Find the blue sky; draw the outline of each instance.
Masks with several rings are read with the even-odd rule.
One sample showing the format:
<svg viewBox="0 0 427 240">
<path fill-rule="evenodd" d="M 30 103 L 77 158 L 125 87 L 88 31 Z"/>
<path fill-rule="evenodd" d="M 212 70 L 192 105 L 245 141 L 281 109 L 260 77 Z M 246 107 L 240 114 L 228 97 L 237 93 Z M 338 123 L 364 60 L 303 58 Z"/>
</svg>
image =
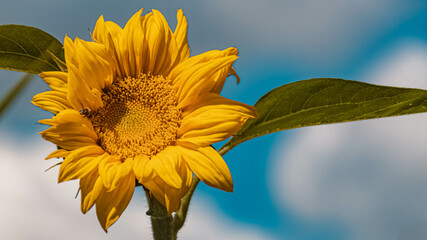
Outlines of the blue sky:
<svg viewBox="0 0 427 240">
<path fill-rule="evenodd" d="M 297 129 L 262 137 L 240 145 L 227 154 L 225 158 L 233 175 L 236 191 L 231 194 L 202 185 L 197 190 L 187 223 L 182 232 L 182 239 L 199 239 L 206 234 L 212 239 L 403 239 L 427 239 L 427 213 L 425 203 L 427 199 L 426 175 L 427 165 L 425 114 L 413 116 Z M 23 24 L 38 27 L 50 33 L 62 41 L 65 35 L 90 40 L 89 32 L 100 15 L 123 26 L 132 14 L 143 7 L 147 10 L 155 8 L 162 12 L 172 27 L 176 24 L 176 9 L 182 8 L 189 21 L 189 41 L 192 55 L 213 49 L 222 49 L 232 46 L 239 48 L 240 56 L 235 65 L 242 82 L 237 86 L 233 77 L 229 79 L 223 92 L 224 96 L 251 104 L 272 88 L 294 81 L 317 77 L 336 77 L 394 86 L 427 88 L 427 2 L 407 0 L 314 0 L 296 1 L 286 0 L 148 1 L 100 1 L 16 0 L 1 3 L 0 24 Z M 32 95 L 48 89 L 39 78 L 35 78 L 30 86 L 0 121 L 1 160 L 0 165 L 1 194 L 7 203 L 0 206 L 0 223 L 8 228 L 0 230 L 0 235 L 13 239 L 43 239 L 62 236 L 65 231 L 69 238 L 104 239 L 105 235 L 99 226 L 93 212 L 84 217 L 79 210 L 79 201 L 73 198 L 78 185 L 72 183 L 56 184 L 56 170 L 42 172 L 51 164 L 42 160 L 55 146 L 40 139 L 37 133 L 45 128 L 35 122 L 51 115 L 29 104 Z M 109 232 L 108 238 L 113 239 L 126 235 L 128 239 L 136 239 L 140 235 L 150 237 L 149 223 L 145 217 L 146 205 L 142 192 L 135 196 L 129 208 Z M 0 97 L 12 86 L 19 73 L 0 71 Z"/>
</svg>

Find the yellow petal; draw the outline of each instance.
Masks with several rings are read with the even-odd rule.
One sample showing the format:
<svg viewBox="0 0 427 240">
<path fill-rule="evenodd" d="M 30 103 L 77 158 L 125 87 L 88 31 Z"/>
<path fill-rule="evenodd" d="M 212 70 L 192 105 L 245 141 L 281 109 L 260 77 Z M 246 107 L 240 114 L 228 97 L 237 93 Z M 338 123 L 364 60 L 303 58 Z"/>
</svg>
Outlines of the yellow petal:
<svg viewBox="0 0 427 240">
<path fill-rule="evenodd" d="M 57 114 L 61 111 L 72 108 L 72 107 L 68 102 L 66 93 L 61 91 L 49 91 L 37 94 L 33 97 L 33 98 L 31 102 L 35 105 L 43 109 L 44 110 L 49 111 L 55 114 Z"/>
<path fill-rule="evenodd" d="M 65 158 L 60 167 L 59 172 L 58 178 L 58 182 L 62 182 L 71 180 L 75 179 L 79 179 L 85 176 L 97 167 L 98 163 L 106 156 L 103 149 L 96 145 L 90 145 L 92 146 L 83 147 L 73 151 Z"/>
<path fill-rule="evenodd" d="M 181 177 L 178 173 L 177 170 L 179 167 L 181 161 L 181 157 L 179 153 L 174 146 L 169 146 L 162 151 L 155 155 L 151 157 L 151 159 L 148 163 L 162 180 L 169 185 L 177 189 L 181 188 L 182 181 Z"/>
<path fill-rule="evenodd" d="M 48 155 L 45 159 L 46 160 L 53 158 L 64 158 L 68 156 L 71 152 L 67 150 L 63 149 L 59 149 L 52 152 L 52 153 Z"/>
<path fill-rule="evenodd" d="M 209 60 L 210 61 L 202 61 L 196 63 L 192 63 L 191 58 L 181 63 L 185 68 L 181 73 L 175 70 L 182 67 L 177 66 L 170 75 L 170 80 L 171 78 L 175 87 L 176 85 L 177 91 L 178 107 L 184 108 L 193 102 L 196 97 L 213 91 L 217 86 L 219 81 L 222 83 L 225 79 L 229 70 L 234 62 L 238 57 L 234 55 L 226 56 L 220 56 L 225 53 L 217 51 L 216 54 L 208 54 L 217 57 Z M 217 78 L 221 76 L 221 79 Z"/>
<path fill-rule="evenodd" d="M 67 100 L 72 105 L 75 110 L 79 110 L 83 109 L 88 108 L 92 111 L 94 111 L 103 106 L 103 103 L 101 97 L 100 91 L 97 89 L 91 89 L 85 81 L 82 81 L 83 77 L 75 65 L 71 64 L 67 66 L 69 70 L 69 76 Z"/>
<path fill-rule="evenodd" d="M 182 62 L 178 65 L 170 72 L 169 76 L 175 86 L 179 81 L 182 81 L 181 77 L 184 72 L 195 65 L 202 63 L 208 62 L 214 59 L 230 55 L 225 53 L 226 50 L 222 51 L 218 50 L 211 50 L 189 58 Z"/>
<path fill-rule="evenodd" d="M 179 58 L 178 63 L 179 63 L 188 58 L 190 54 L 190 49 L 188 44 L 187 35 L 187 31 L 188 25 L 186 17 L 183 14 L 183 12 L 180 8 L 177 12 L 177 15 L 178 23 L 173 34 L 177 44 L 178 50 L 177 49 Z"/>
<path fill-rule="evenodd" d="M 112 156 L 108 156 L 102 160 L 99 164 L 98 168 L 99 170 L 99 174 L 103 181 L 104 187 L 109 191 L 113 191 L 117 186 L 118 182 L 119 182 L 130 174 L 134 175 L 132 169 L 133 164 L 132 159 L 126 159 L 123 163 L 116 157 Z"/>
<path fill-rule="evenodd" d="M 180 207 L 181 203 L 181 200 L 184 195 L 182 195 L 180 189 L 176 189 L 167 185 L 165 187 L 166 194 L 165 192 L 165 204 L 169 215 L 173 212 L 177 211 Z"/>
<path fill-rule="evenodd" d="M 228 56 L 237 56 L 239 51 L 235 48 L 231 47 L 221 51 L 219 50 L 213 50 L 194 56 L 190 58 L 186 59 L 179 64 L 170 72 L 169 77 L 173 82 L 174 85 L 180 85 L 186 81 L 182 76 L 185 72 L 197 65 L 209 62 L 216 59 Z M 214 82 L 221 81 L 225 81 L 225 79 L 216 79 L 212 78 L 211 80 Z M 231 69 L 229 73 L 234 73 Z"/>
<path fill-rule="evenodd" d="M 188 148 L 188 147 L 177 146 L 182 155 L 183 159 L 189 167 L 201 181 L 212 187 L 218 188 L 229 192 L 233 191 L 233 183 L 231 175 L 227 165 L 224 161 L 222 157 L 211 147 Z"/>
<path fill-rule="evenodd" d="M 71 38 L 70 38 L 66 35 L 64 39 L 64 51 L 65 61 L 68 68 L 68 63 L 75 61 L 73 59 L 75 55 L 75 48 L 74 43 Z"/>
<path fill-rule="evenodd" d="M 110 86 L 113 80 L 113 71 L 111 65 L 114 61 L 109 54 L 107 48 L 102 44 L 94 42 L 87 42 L 78 38 L 77 37 L 73 43 L 68 37 L 65 37 L 64 49 L 67 59 L 67 65 L 74 65 L 80 73 L 81 77 L 80 81 L 86 82 L 90 89 L 95 88 L 101 91 L 104 88 Z"/>
<path fill-rule="evenodd" d="M 201 146 L 208 146 L 214 143 L 227 139 L 238 131 L 244 124 L 248 118 L 256 118 L 258 115 L 256 109 L 253 107 L 239 102 L 228 99 L 214 93 L 210 93 L 197 98 L 194 103 L 187 108 L 183 114 L 183 118 L 182 123 L 178 132 L 178 143 L 192 143 Z"/>
<path fill-rule="evenodd" d="M 49 85 L 49 87 L 53 90 L 60 91 L 65 93 L 67 90 L 67 84 L 68 74 L 65 72 L 55 71 L 51 71 L 49 72 L 43 72 L 38 75 Z"/>
<path fill-rule="evenodd" d="M 114 76 L 112 64 L 115 64 L 104 45 L 93 42 L 87 42 L 76 38 L 75 43 L 67 37 L 65 37 L 64 49 L 67 63 L 68 73 L 68 99 L 71 105 L 77 110 L 88 107 L 92 110 L 96 110 L 98 107 L 102 106 L 102 102 L 100 98 L 100 94 L 103 89 L 111 85 Z"/>
<path fill-rule="evenodd" d="M 123 29 L 115 23 L 110 21 L 105 22 L 103 16 L 101 15 L 96 24 L 93 35 L 95 41 L 102 44 L 106 46 L 107 50 L 112 57 L 114 61 L 113 67 L 115 68 L 116 78 L 123 78 L 124 76 L 123 68 L 120 63 L 118 53 L 120 48 L 119 43 L 120 37 L 123 31 Z"/>
<path fill-rule="evenodd" d="M 166 183 L 159 177 L 157 177 L 150 181 L 144 184 L 145 187 L 150 190 L 151 194 L 164 206 L 165 206 L 167 210 L 169 215 L 173 212 L 178 210 L 180 206 L 181 202 L 181 198 L 186 194 L 184 192 L 179 189 L 174 188 L 170 186 Z"/>
<path fill-rule="evenodd" d="M 69 150 L 74 150 L 83 147 L 93 145 L 97 145 L 98 138 L 96 134 L 93 129 L 91 122 L 83 116 L 78 113 L 77 111 L 69 109 L 61 112 L 55 116 L 51 119 L 46 119 L 38 122 L 52 126 L 46 130 L 41 132 L 41 136 L 45 139 L 54 143 L 62 148 Z"/>
<path fill-rule="evenodd" d="M 109 191 L 105 188 L 102 190 L 100 195 L 96 201 L 96 211 L 98 219 L 101 225 L 105 231 L 118 219 L 129 203 L 132 197 L 134 191 L 135 185 L 135 177 L 133 173 L 132 173 L 120 179 L 117 183 L 117 187 L 114 191 Z"/>
<path fill-rule="evenodd" d="M 104 19 L 102 15 L 101 15 L 96 24 L 93 35 L 95 41 L 102 44 L 106 46 L 110 53 L 110 50 L 114 50 L 117 48 L 120 35 L 122 34 L 123 30 L 120 26 L 113 22 L 109 21 L 104 21 Z"/>
<path fill-rule="evenodd" d="M 40 120 L 39 122 L 43 124 L 49 125 L 51 126 L 66 123 L 81 123 L 79 124 L 90 126 L 91 130 L 92 129 L 92 125 L 90 121 L 86 117 L 82 116 L 79 112 L 72 109 L 68 109 L 61 112 L 57 115 L 52 118 L 53 119 L 48 119 Z"/>
<path fill-rule="evenodd" d="M 177 173 L 181 176 L 182 181 L 181 185 L 179 189 L 170 186 L 166 183 L 158 176 L 154 177 L 149 181 L 143 184 L 145 187 L 150 190 L 150 193 L 164 206 L 165 206 L 169 214 L 176 211 L 180 208 L 181 203 L 181 199 L 186 195 L 191 186 L 193 177 L 193 173 L 192 172 L 183 161 L 177 169 Z"/>
<path fill-rule="evenodd" d="M 237 74 L 232 66 L 224 68 L 222 70 L 217 72 L 216 74 L 211 77 L 214 79 L 216 79 L 215 83 L 209 91 L 215 93 L 220 94 L 224 86 L 226 78 L 231 75 L 235 76 L 237 84 L 239 84 L 240 80 L 239 76 Z M 204 92 L 208 92 L 207 90 Z"/>
<path fill-rule="evenodd" d="M 191 186 L 193 178 L 193 173 L 188 167 L 186 163 L 186 162 L 183 161 L 181 165 L 180 164 L 179 175 L 182 177 L 183 183 L 180 189 L 181 193 L 181 196 L 183 196 L 187 193 Z"/>
<path fill-rule="evenodd" d="M 81 194 L 81 210 L 84 214 L 88 212 L 92 207 L 95 203 L 103 188 L 102 180 L 99 176 L 98 171 L 99 170 L 95 169 L 93 171 L 82 178 L 81 178 L 79 183 Z"/>
<path fill-rule="evenodd" d="M 179 62 L 181 58 L 177 43 L 167 22 L 159 11 L 155 10 L 151 13 L 141 16 L 142 8 L 127 23 L 120 38 L 120 48 L 119 57 L 125 73 L 127 76 L 138 77 L 141 73 L 166 76 L 175 65 Z"/>
<path fill-rule="evenodd" d="M 93 42 L 87 42 L 83 40 L 76 38 L 75 42 L 76 52 L 76 62 L 69 63 L 78 66 L 79 70 L 84 78 L 83 81 L 86 81 L 89 87 L 98 89 L 100 91 L 105 88 L 111 86 L 113 79 L 113 72 L 112 63 L 114 63 L 105 46 L 101 44 Z"/>
<path fill-rule="evenodd" d="M 157 176 L 152 179 L 152 180 L 145 183 L 144 182 L 144 187 L 148 189 L 153 196 L 164 206 L 166 207 L 165 200 L 165 188 L 167 184 L 162 180 L 161 179 L 161 178 Z"/>
<path fill-rule="evenodd" d="M 144 184 L 144 183 L 152 180 L 155 174 L 152 167 L 149 163 L 150 159 L 148 156 L 144 155 L 139 155 L 134 158 L 134 163 L 133 170 L 137 180 L 140 182 L 138 183 Z"/>
<path fill-rule="evenodd" d="M 166 20 L 162 14 L 157 10 L 153 9 L 153 16 L 154 22 L 151 27 L 148 31 L 155 31 L 159 37 L 156 41 L 150 42 L 150 49 L 153 53 L 150 59 L 150 63 L 156 63 L 151 67 L 147 70 L 156 75 L 162 75 L 166 76 L 170 71 L 173 66 L 177 63 L 180 57 L 178 59 L 178 48 L 177 43 L 169 26 Z"/>
<path fill-rule="evenodd" d="M 119 40 L 119 44 L 120 48 L 118 50 L 119 63 L 123 70 L 122 74 L 126 76 L 139 77 L 141 71 L 144 63 L 144 59 L 148 59 L 148 45 L 145 34 L 145 29 L 146 23 L 150 18 L 152 14 L 148 14 L 142 17 L 141 16 L 143 9 L 141 9 L 131 17 L 124 28 Z"/>
</svg>

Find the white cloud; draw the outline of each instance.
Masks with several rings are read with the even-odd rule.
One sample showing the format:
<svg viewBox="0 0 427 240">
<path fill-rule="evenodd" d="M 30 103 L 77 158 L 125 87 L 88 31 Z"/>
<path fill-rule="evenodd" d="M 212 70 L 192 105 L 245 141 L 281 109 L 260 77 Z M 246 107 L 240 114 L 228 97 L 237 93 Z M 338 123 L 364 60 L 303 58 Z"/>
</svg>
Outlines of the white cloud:
<svg viewBox="0 0 427 240">
<path fill-rule="evenodd" d="M 350 239 L 427 239 L 427 137 L 427 114 L 416 115 L 308 128 L 298 130 L 292 141 L 288 138 L 277 145 L 278 151 L 271 167 L 275 174 L 272 180 L 277 203 L 283 208 L 292 209 L 295 213 L 310 222 L 315 221 L 332 220 L 349 230 Z M 427 88 L 427 45 L 414 42 L 406 42 L 395 49 L 380 63 L 375 65 L 363 79 L 369 82 L 399 86 Z"/>
<path fill-rule="evenodd" d="M 4 239 L 16 240 L 25 239 L 89 239 L 93 240 L 100 239 L 151 239 L 151 228 L 149 220 L 145 213 L 147 210 L 146 201 L 143 196 L 142 189 L 138 188 L 139 194 L 135 194 L 129 206 L 119 220 L 109 230 L 108 234 L 104 233 L 97 220 L 94 208 L 85 216 L 80 211 L 80 197 L 74 199 L 78 186 L 77 182 L 56 183 L 57 175 L 57 167 L 45 173 L 44 170 L 53 165 L 53 161 L 42 161 L 47 154 L 54 150 L 54 146 L 38 137 L 23 140 L 2 131 L 0 138 L 0 151 L 1 155 L 0 168 L 0 180 L 1 184 L 0 193 L 1 198 L 0 205 L 0 236 Z M 195 199 L 192 203 L 187 221 L 179 236 L 185 239 L 238 239 L 241 235 L 245 239 L 272 239 L 267 234 L 248 225 L 237 223 L 224 215 L 221 211 L 204 196 L 196 194 Z"/>
</svg>

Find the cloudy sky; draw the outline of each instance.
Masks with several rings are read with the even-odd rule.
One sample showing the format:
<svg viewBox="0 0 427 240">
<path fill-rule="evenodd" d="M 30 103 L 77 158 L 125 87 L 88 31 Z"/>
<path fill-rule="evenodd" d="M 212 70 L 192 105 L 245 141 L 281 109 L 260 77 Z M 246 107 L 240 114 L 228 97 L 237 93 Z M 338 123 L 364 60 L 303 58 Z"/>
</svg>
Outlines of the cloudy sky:
<svg viewBox="0 0 427 240">
<path fill-rule="evenodd" d="M 410 116 L 297 129 L 262 137 L 238 146 L 225 156 L 231 170 L 235 184 L 235 192 L 231 194 L 201 185 L 196 192 L 187 222 L 180 235 L 181 239 L 300 239 L 306 240 L 335 239 L 427 239 L 427 143 L 426 113 Z M 252 104 L 268 90 L 286 83 L 314 77 L 336 77 L 386 85 L 427 89 L 427 2 L 419 0 L 306 0 L 302 1 L 280 0 L 227 0 L 134 1 L 120 2 L 114 1 L 2 0 L 0 11 L 0 24 L 25 24 L 41 28 L 62 40 L 65 34 L 89 40 L 89 32 L 100 15 L 123 26 L 129 17 L 140 8 L 156 8 L 163 12 L 172 27 L 176 24 L 176 9 L 182 8 L 189 21 L 189 39 L 192 55 L 212 49 L 223 49 L 233 45 L 239 49 L 240 57 L 235 65 L 242 82 L 237 86 L 231 77 L 223 93 L 230 98 Z M 127 210 L 106 235 L 99 226 L 93 211 L 83 216 L 79 210 L 80 199 L 74 199 L 77 189 L 77 182 L 56 184 L 57 169 L 44 172 L 52 163 L 42 160 L 55 146 L 40 139 L 38 132 L 46 128 L 36 122 L 51 115 L 29 104 L 32 95 L 48 89 L 38 78 L 34 78 L 30 86 L 0 120 L 0 195 L 0 237 L 7 239 L 150 239 L 150 225 L 145 213 L 147 209 L 142 191 L 136 194 Z M 0 98 L 12 86 L 20 74 L 0 70 Z"/>
</svg>

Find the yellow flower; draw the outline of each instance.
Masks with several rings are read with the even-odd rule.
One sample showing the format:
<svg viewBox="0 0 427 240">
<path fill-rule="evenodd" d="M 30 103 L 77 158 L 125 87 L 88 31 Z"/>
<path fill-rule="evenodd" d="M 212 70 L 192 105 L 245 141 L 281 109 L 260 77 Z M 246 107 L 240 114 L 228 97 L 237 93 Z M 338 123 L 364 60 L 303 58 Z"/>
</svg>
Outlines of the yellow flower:
<svg viewBox="0 0 427 240">
<path fill-rule="evenodd" d="M 132 197 L 136 181 L 144 185 L 159 202 L 171 213 L 179 209 L 182 197 L 187 193 L 192 182 L 193 173 L 207 185 L 227 191 L 233 191 L 233 183 L 228 167 L 222 158 L 210 145 L 226 139 L 238 131 L 248 118 L 255 118 L 257 114 L 256 108 L 220 96 L 225 80 L 230 74 L 235 75 L 232 65 L 237 58 L 238 49 L 215 50 L 191 57 L 187 39 L 187 21 L 180 9 L 177 14 L 178 22 L 176 29 L 172 32 L 162 14 L 156 10 L 143 16 L 141 9 L 131 18 L 123 29 L 116 24 L 99 17 L 94 30 L 92 43 L 77 38 L 73 41 L 66 36 L 64 42 L 65 56 L 68 72 L 43 72 L 40 76 L 53 90 L 35 95 L 32 103 L 55 114 L 53 118 L 39 121 L 51 127 L 41 133 L 43 138 L 59 146 L 58 150 L 51 153 L 47 158 L 64 158 L 60 166 L 58 182 L 80 179 L 81 209 L 84 214 L 96 203 L 96 212 L 100 223 L 105 230 L 119 218 Z"/>
</svg>

